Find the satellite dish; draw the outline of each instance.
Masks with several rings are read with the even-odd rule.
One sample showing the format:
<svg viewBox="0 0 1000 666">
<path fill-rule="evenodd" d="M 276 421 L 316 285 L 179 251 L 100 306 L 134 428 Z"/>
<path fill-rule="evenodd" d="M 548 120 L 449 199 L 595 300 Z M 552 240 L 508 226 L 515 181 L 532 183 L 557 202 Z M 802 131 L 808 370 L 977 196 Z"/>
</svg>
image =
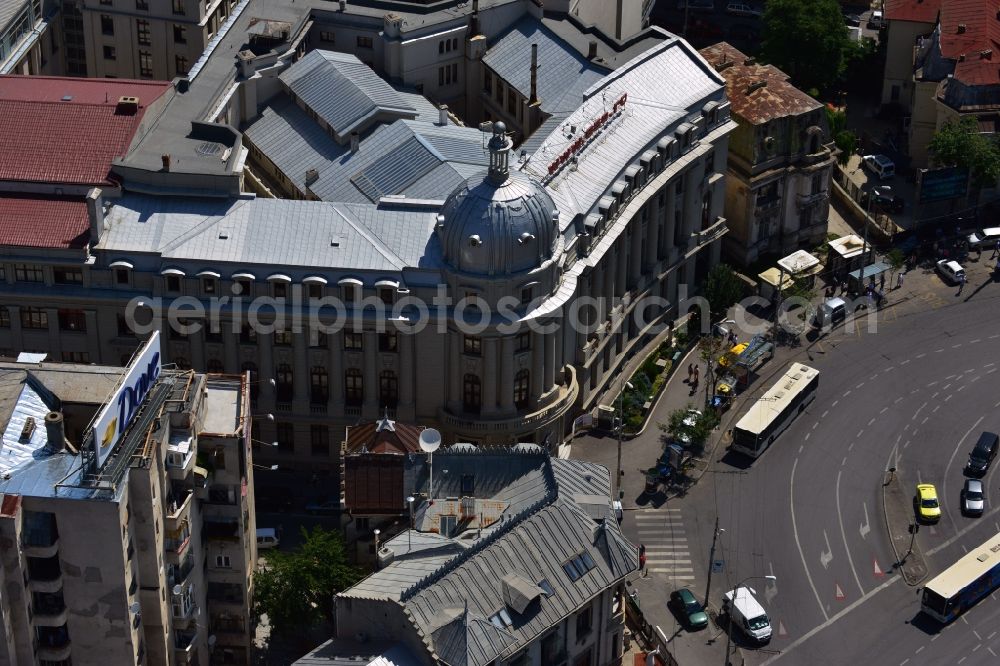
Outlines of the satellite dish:
<svg viewBox="0 0 1000 666">
<path fill-rule="evenodd" d="M 209 648 L 213 648 L 215 645 L 217 640 L 215 635 L 210 635 L 207 640 Z"/>
<path fill-rule="evenodd" d="M 178 596 L 182 593 L 183 589 L 181 585 L 176 583 L 172 589 L 173 594 Z"/>
<path fill-rule="evenodd" d="M 441 436 L 438 430 L 431 428 L 427 428 L 420 433 L 419 440 L 419 445 L 422 451 L 429 453 L 435 452 L 441 446 Z"/>
</svg>

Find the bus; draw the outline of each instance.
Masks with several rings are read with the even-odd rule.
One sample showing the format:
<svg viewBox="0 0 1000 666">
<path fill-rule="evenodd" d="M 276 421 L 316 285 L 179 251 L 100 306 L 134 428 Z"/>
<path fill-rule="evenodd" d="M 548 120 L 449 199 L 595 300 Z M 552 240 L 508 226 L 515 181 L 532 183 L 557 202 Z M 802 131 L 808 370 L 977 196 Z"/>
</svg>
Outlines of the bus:
<svg viewBox="0 0 1000 666">
<path fill-rule="evenodd" d="M 997 534 L 977 548 L 968 552 L 953 565 L 938 575 L 925 586 L 921 601 L 921 611 L 944 624 L 949 623 L 974 605 L 981 599 L 995 590 L 1000 584 L 1000 534 Z"/>
<path fill-rule="evenodd" d="M 744 414 L 733 430 L 733 438 L 732 449 L 756 459 L 808 404 L 814 399 L 819 379 L 819 371 L 799 363 L 793 363 L 786 373 Z"/>
</svg>

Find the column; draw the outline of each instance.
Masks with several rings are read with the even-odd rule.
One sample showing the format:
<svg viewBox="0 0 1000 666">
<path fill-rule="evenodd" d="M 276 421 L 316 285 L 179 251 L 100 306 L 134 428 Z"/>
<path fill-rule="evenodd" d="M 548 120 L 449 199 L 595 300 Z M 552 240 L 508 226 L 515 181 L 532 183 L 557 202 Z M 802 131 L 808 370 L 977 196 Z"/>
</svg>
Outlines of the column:
<svg viewBox="0 0 1000 666">
<path fill-rule="evenodd" d="M 591 315 L 587 313 L 592 309 L 577 308 L 575 320 L 571 322 L 568 318 L 565 323 L 567 335 L 572 336 L 570 345 L 574 355 L 574 364 L 576 361 L 578 352 L 581 366 L 583 359 L 582 351 L 587 342 L 587 334 L 585 328 L 589 324 Z M 589 295 L 599 294 L 598 284 L 596 280 L 597 272 L 593 270 L 589 276 L 582 276 L 578 283 L 577 299 L 582 299 Z M 571 308 L 565 309 L 568 317 Z"/>
<path fill-rule="evenodd" d="M 10 319 L 10 342 L 9 346 L 12 351 L 20 350 L 24 349 L 23 338 L 20 315 L 20 306 L 16 305 L 7 305 Z M 112 363 L 117 364 L 119 360 L 115 359 Z"/>
<path fill-rule="evenodd" d="M 501 339 L 501 343 L 502 347 L 500 365 L 500 375 L 501 379 L 500 388 L 500 401 L 501 411 L 505 413 L 513 413 L 515 409 L 513 398 L 514 360 L 514 339 L 510 334 Z"/>
<path fill-rule="evenodd" d="M 613 307 L 615 291 L 614 281 L 617 270 L 617 254 L 613 244 L 606 253 L 604 258 L 601 263 L 603 282 L 603 301 L 600 315 L 596 321 L 601 323 L 606 319 Z"/>
<path fill-rule="evenodd" d="M 344 374 L 343 351 L 343 334 L 342 329 L 329 334 L 329 342 L 332 347 L 328 352 L 329 356 L 329 373 L 330 391 L 334 416 L 342 416 L 344 409 Z"/>
<path fill-rule="evenodd" d="M 400 407 L 412 411 L 414 399 L 414 348 L 416 335 L 407 329 L 403 329 L 398 332 L 400 363 L 401 374 L 400 379 Z"/>
<path fill-rule="evenodd" d="M 379 390 L 377 372 L 378 340 L 376 330 L 364 330 L 363 335 L 364 375 L 364 396 L 362 416 L 371 419 L 378 417 L 380 407 L 379 400 Z"/>
<path fill-rule="evenodd" d="M 48 345 L 49 359 L 55 361 L 60 361 L 59 352 L 62 350 L 60 337 L 61 333 L 58 316 L 58 308 L 45 308 L 47 313 L 48 327 L 46 332 L 48 339 Z"/>
<path fill-rule="evenodd" d="M 565 365 L 565 348 L 566 338 L 564 330 L 567 326 L 564 318 L 557 320 L 560 325 L 558 330 L 552 334 L 556 338 L 555 349 L 555 366 L 556 380 L 562 383 L 563 379 L 563 369 Z"/>
<path fill-rule="evenodd" d="M 642 244 L 643 239 L 642 220 L 642 214 L 646 211 L 645 206 L 640 213 L 633 217 L 629 224 L 632 229 L 631 247 L 628 259 L 628 285 L 629 289 L 635 289 L 639 283 L 643 261 Z"/>
<path fill-rule="evenodd" d="M 532 398 L 536 399 L 545 393 L 547 388 L 544 384 L 544 374 L 545 338 L 543 334 L 536 332 L 532 332 L 532 353 L 531 386 Z"/>
<path fill-rule="evenodd" d="M 664 225 L 664 232 L 666 236 L 665 250 L 669 261 L 673 264 L 672 255 L 673 251 L 676 245 L 676 204 L 675 180 L 670 180 L 665 187 L 665 205 L 661 211 L 662 215 L 662 221 Z"/>
<path fill-rule="evenodd" d="M 309 370 L 307 359 L 307 351 L 308 343 L 303 332 L 293 332 L 293 374 L 294 402 L 296 407 L 293 411 L 305 413 L 309 413 L 311 403 Z"/>
<path fill-rule="evenodd" d="M 620 237 L 615 241 L 616 255 L 616 264 L 615 289 L 615 295 L 620 298 L 626 293 L 627 270 L 627 264 L 626 245 L 624 237 Z"/>
<path fill-rule="evenodd" d="M 647 215 L 647 240 L 645 261 L 647 266 L 646 270 L 650 270 L 659 260 L 658 252 L 659 244 L 660 226 L 662 223 L 662 218 L 663 208 L 658 206 L 659 196 L 652 196 L 646 205 Z"/>
<path fill-rule="evenodd" d="M 483 370 L 480 378 L 482 390 L 482 414 L 494 414 L 497 409 L 497 353 L 498 339 L 493 337 L 482 337 L 483 353 Z"/>
<path fill-rule="evenodd" d="M 461 333 L 453 330 L 447 333 L 448 337 L 446 367 L 448 374 L 449 389 L 448 394 L 449 409 L 455 413 L 459 412 L 463 401 L 461 369 L 462 362 Z"/>
<path fill-rule="evenodd" d="M 197 371 L 204 372 L 206 368 L 205 353 L 205 327 L 208 325 L 206 320 L 191 321 L 192 328 L 197 328 L 197 331 L 191 333 L 186 336 L 189 358 L 192 368 Z"/>
<path fill-rule="evenodd" d="M 544 358 L 544 384 L 546 392 L 550 391 L 555 382 L 554 375 L 556 347 L 555 343 L 557 335 L 554 333 L 541 336 L 545 343 Z"/>
<path fill-rule="evenodd" d="M 87 349 L 90 360 L 94 363 L 100 362 L 100 340 L 114 337 L 111 335 L 103 335 L 99 332 L 97 315 L 96 311 L 88 310 L 85 313 L 85 322 L 87 333 Z"/>
<path fill-rule="evenodd" d="M 232 331 L 232 322 L 220 322 L 223 339 L 224 357 L 224 365 L 226 373 L 235 374 L 240 372 L 239 351 L 239 334 Z"/>
<path fill-rule="evenodd" d="M 274 400 L 274 388 L 271 384 L 270 380 L 274 377 L 274 367 L 272 351 L 273 337 L 273 333 L 266 333 L 260 332 L 257 336 L 257 340 L 260 357 L 260 365 L 258 373 L 259 389 L 259 394 L 260 402 L 269 408 L 261 411 L 268 411 L 273 406 Z"/>
</svg>

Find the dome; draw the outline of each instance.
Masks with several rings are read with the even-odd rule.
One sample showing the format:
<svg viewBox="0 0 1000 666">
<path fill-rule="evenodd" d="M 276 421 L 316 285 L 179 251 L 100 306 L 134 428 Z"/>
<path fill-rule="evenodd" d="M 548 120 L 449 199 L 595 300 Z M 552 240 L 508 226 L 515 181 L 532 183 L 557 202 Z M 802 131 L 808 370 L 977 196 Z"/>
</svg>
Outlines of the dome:
<svg viewBox="0 0 1000 666">
<path fill-rule="evenodd" d="M 555 204 L 541 183 L 520 172 L 510 172 L 506 165 L 512 141 L 504 135 L 505 126 L 497 122 L 494 126 L 494 135 L 489 144 L 491 166 L 486 173 L 469 178 L 449 195 L 439 216 L 438 232 L 446 260 L 456 271 L 484 275 L 507 275 L 532 270 L 551 258 L 556 250 L 558 239 L 558 214 Z"/>
</svg>

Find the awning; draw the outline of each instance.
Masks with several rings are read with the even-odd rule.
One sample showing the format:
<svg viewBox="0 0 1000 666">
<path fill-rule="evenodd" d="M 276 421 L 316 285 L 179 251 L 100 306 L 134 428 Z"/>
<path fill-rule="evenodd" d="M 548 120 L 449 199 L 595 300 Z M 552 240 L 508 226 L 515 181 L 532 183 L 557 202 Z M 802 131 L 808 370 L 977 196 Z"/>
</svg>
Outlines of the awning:
<svg viewBox="0 0 1000 666">
<path fill-rule="evenodd" d="M 166 268 L 161 271 L 161 275 L 168 276 L 179 276 L 183 277 L 187 274 L 185 272 L 177 268 Z"/>
<path fill-rule="evenodd" d="M 400 282 L 388 279 L 383 279 L 376 282 L 375 285 L 376 288 L 390 288 L 397 289 Z"/>
<path fill-rule="evenodd" d="M 221 274 L 217 272 L 209 270 L 204 270 L 198 273 L 197 272 L 197 277 L 209 277 L 217 279 L 221 279 Z"/>
<path fill-rule="evenodd" d="M 250 273 L 244 272 L 238 272 L 231 275 L 231 279 L 236 280 L 248 280 L 252 281 L 256 280 L 255 275 Z"/>
<path fill-rule="evenodd" d="M 351 277 L 345 277 L 338 280 L 337 284 L 341 286 L 351 285 L 359 287 L 363 286 L 363 282 L 359 279 Z"/>
<path fill-rule="evenodd" d="M 111 268 L 123 268 L 131 270 L 134 269 L 133 264 L 127 261 L 121 260 L 112 262 L 109 266 Z"/>
<path fill-rule="evenodd" d="M 324 285 L 328 284 L 327 279 L 321 276 L 307 276 L 302 280 L 303 284 L 319 284 Z"/>
<path fill-rule="evenodd" d="M 290 283 L 292 279 L 288 276 L 283 274 L 273 274 L 268 276 L 267 280 L 273 282 L 279 282 Z"/>
</svg>

